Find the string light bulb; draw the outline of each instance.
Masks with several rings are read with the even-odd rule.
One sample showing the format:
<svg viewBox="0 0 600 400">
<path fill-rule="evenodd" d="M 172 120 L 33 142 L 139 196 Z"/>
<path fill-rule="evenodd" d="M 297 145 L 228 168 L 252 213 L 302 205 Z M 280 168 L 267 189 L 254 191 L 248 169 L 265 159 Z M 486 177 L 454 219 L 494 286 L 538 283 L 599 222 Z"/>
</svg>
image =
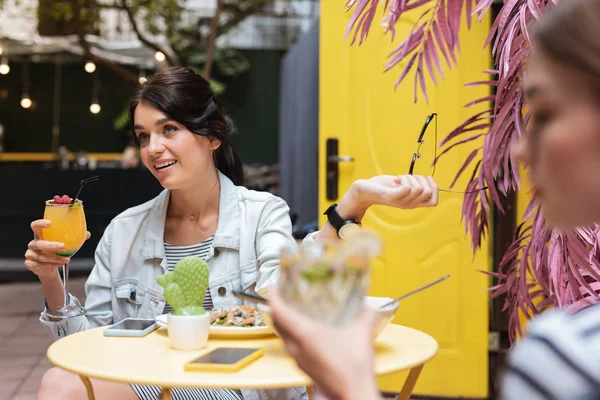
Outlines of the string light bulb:
<svg viewBox="0 0 600 400">
<path fill-rule="evenodd" d="M 90 106 L 90 112 L 93 114 L 97 114 L 101 111 L 101 107 L 100 105 L 96 103 L 92 103 Z"/>
<path fill-rule="evenodd" d="M 144 69 L 140 69 L 139 74 L 138 80 L 139 84 L 143 84 L 147 81 L 147 77 L 145 72 Z"/>
<path fill-rule="evenodd" d="M 89 73 L 93 73 L 96 69 L 96 64 L 90 61 L 84 65 L 84 67 L 85 71 Z"/>
<path fill-rule="evenodd" d="M 22 79 L 23 83 L 22 94 L 20 104 L 22 108 L 27 109 L 31 107 L 33 103 L 30 97 L 29 93 L 30 89 L 29 70 L 30 61 L 29 58 L 25 58 L 22 67 Z"/>
<path fill-rule="evenodd" d="M 0 74 L 5 75 L 6 75 L 10 72 L 10 68 L 8 64 L 8 61 L 6 57 L 3 57 L 0 62 Z"/>
<path fill-rule="evenodd" d="M 32 105 L 32 101 L 29 97 L 25 95 L 21 100 L 20 104 L 22 108 L 27 109 L 31 107 Z"/>
<path fill-rule="evenodd" d="M 100 100 L 99 102 L 100 84 L 100 80 L 98 74 L 94 74 L 93 77 L 93 84 L 92 93 L 91 104 L 89 109 L 92 114 L 97 114 L 101 111 Z"/>
<path fill-rule="evenodd" d="M 162 62 L 166 60 L 166 57 L 164 53 L 160 51 L 157 51 L 155 54 L 155 58 L 158 62 Z"/>
</svg>

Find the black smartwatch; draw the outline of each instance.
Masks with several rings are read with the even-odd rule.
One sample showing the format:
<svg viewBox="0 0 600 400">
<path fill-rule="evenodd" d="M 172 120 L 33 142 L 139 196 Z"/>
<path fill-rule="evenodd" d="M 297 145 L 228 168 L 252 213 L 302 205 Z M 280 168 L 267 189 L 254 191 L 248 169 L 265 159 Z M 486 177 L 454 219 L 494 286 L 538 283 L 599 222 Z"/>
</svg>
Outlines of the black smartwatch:
<svg viewBox="0 0 600 400">
<path fill-rule="evenodd" d="M 361 223 L 354 219 L 345 219 L 341 217 L 337 211 L 337 204 L 333 203 L 324 213 L 328 218 L 329 222 L 336 231 L 339 238 L 343 239 L 348 237 L 348 232 L 361 228 Z"/>
</svg>

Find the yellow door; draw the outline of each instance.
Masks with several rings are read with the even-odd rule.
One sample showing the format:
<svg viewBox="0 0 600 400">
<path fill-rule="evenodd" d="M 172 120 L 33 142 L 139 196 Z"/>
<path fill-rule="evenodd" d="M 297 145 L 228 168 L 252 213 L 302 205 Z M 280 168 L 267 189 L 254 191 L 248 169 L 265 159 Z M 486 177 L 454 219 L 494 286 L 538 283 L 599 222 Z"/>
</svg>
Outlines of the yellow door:
<svg viewBox="0 0 600 400">
<path fill-rule="evenodd" d="M 383 74 L 386 56 L 395 45 L 375 21 L 369 39 L 360 47 L 351 47 L 343 36 L 351 14 L 345 11 L 344 1 L 325 0 L 321 2 L 320 77 L 320 209 L 324 210 L 331 202 L 326 196 L 325 159 L 327 138 L 339 138 L 339 154 L 354 157 L 354 162 L 340 162 L 339 193 L 343 193 L 353 180 L 381 174 L 406 174 L 416 145 L 417 138 L 427 115 L 432 112 L 438 112 L 439 139 L 477 110 L 462 108 L 467 102 L 486 95 L 487 87 L 465 88 L 464 83 L 487 79 L 482 71 L 491 67 L 490 55 L 481 48 L 489 31 L 489 18 L 473 26 L 470 32 L 464 29 L 461 39 L 462 54 L 458 59 L 459 67 L 450 72 L 445 71 L 445 78 L 437 88 L 428 80 L 430 104 L 413 104 L 413 74 L 394 92 L 394 84 L 402 68 Z M 365 218 L 364 224 L 377 230 L 384 237 L 385 249 L 383 255 L 373 268 L 372 295 L 394 297 L 447 273 L 451 273 L 451 279 L 403 302 L 394 322 L 427 332 L 438 341 L 440 349 L 436 358 L 426 365 L 416 387 L 416 393 L 441 396 L 483 398 L 488 394 L 488 289 L 490 282 L 485 275 L 476 270 L 490 270 L 490 257 L 486 243 L 474 259 L 461 220 L 462 194 L 441 193 L 439 206 L 434 209 L 403 211 L 374 206 Z M 437 167 L 435 177 L 441 188 L 448 188 L 454 175 L 474 146 L 464 145 L 447 155 Z M 404 375 L 396 375 L 380 380 L 381 389 L 399 391 Z M 413 21 L 402 21 L 397 28 L 397 38 L 405 38 L 411 28 Z M 433 157 L 431 145 L 424 148 L 422 163 L 430 163 Z M 426 143 L 432 143 L 435 124 L 431 124 Z M 471 173 L 467 172 L 457 188 L 462 189 Z M 422 10 L 411 16 L 417 18 Z"/>
</svg>

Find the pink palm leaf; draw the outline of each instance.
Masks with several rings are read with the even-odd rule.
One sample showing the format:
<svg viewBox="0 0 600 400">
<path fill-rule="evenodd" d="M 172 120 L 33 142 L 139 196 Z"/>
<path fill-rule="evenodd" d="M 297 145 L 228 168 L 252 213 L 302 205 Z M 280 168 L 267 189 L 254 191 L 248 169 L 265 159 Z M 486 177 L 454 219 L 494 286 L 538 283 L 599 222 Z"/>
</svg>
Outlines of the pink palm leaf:
<svg viewBox="0 0 600 400">
<path fill-rule="evenodd" d="M 474 0 L 387 0 L 383 5 L 385 16 L 383 22 L 386 27 L 386 32 L 390 32 L 393 40 L 396 34 L 395 25 L 402 14 L 419 7 L 424 10 L 416 21 L 409 36 L 394 49 L 388 56 L 388 61 L 385 65 L 385 70 L 389 71 L 403 62 L 407 63 L 396 82 L 396 88 L 403 81 L 411 70 L 415 69 L 414 83 L 415 89 L 415 101 L 417 101 L 417 85 L 427 102 L 428 100 L 425 78 L 427 72 L 436 85 L 437 79 L 436 72 L 443 79 L 443 69 L 438 52 L 442 54 L 448 67 L 458 64 L 456 56 L 460 50 L 459 37 L 461 16 L 465 8 L 467 13 L 466 20 L 470 27 L 471 20 L 470 13 Z M 381 0 L 352 0 L 347 3 L 347 8 L 354 10 L 346 35 L 352 35 L 352 45 L 358 40 L 361 45 L 367 37 Z"/>
<path fill-rule="evenodd" d="M 446 136 L 439 144 L 444 149 L 437 158 L 465 143 L 480 141 L 482 145 L 469 154 L 455 176 L 452 187 L 467 169 L 472 166 L 471 176 L 466 187 L 467 192 L 487 185 L 490 190 L 466 194 L 463 203 L 462 214 L 465 227 L 470 235 L 473 252 L 478 250 L 489 228 L 490 207 L 493 203 L 503 213 L 501 198 L 521 186 L 517 163 L 511 157 L 511 148 L 525 131 L 530 116 L 524 111 L 525 99 L 522 87 L 524 63 L 529 51 L 530 41 L 527 26 L 542 14 L 547 7 L 553 4 L 550 0 L 505 0 L 503 5 L 493 24 L 485 45 L 491 46 L 497 70 L 489 71 L 491 80 L 473 83 L 467 86 L 487 85 L 496 91 L 466 105 L 466 107 L 493 102 L 493 107 L 473 115 Z M 514 241 L 504 256 L 496 273 L 490 274 L 498 280 L 492 290 L 494 296 L 506 295 L 504 309 L 509 312 L 511 340 L 521 331 L 519 315 L 530 317 L 552 305 L 576 310 L 600 300 L 599 227 L 583 228 L 568 234 L 553 233 L 545 224 L 543 214 L 533 198 L 525 214 L 532 219 L 521 225 L 515 234 Z M 389 55 L 385 67 L 386 71 L 394 70 L 400 63 L 405 63 L 396 82 L 396 88 L 413 70 L 415 102 L 419 89 L 428 102 L 425 74 L 429 75 L 436 86 L 438 76 L 444 78 L 441 58 L 450 69 L 456 64 L 456 56 L 460 51 L 459 34 L 461 17 L 464 9 L 467 25 L 470 29 L 473 14 L 480 20 L 491 7 L 493 0 L 480 0 L 474 5 L 472 0 L 352 0 L 345 4 L 353 13 L 346 35 L 352 37 L 352 43 L 362 44 L 367 37 L 378 9 L 383 6 L 385 31 L 395 40 L 395 25 L 404 13 L 418 8 L 423 10 L 409 34 Z"/>
</svg>

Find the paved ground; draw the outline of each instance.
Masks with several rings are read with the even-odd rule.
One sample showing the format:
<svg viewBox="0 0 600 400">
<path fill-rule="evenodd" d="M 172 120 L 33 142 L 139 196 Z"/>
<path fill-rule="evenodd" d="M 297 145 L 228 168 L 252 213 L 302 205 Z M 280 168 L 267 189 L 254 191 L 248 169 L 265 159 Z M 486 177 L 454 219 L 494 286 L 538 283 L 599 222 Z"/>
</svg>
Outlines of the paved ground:
<svg viewBox="0 0 600 400">
<path fill-rule="evenodd" d="M 46 357 L 46 350 L 53 340 L 49 332 L 39 323 L 38 318 L 44 303 L 44 297 L 39 283 L 19 283 L 15 284 L 0 284 L 0 348 L 0 400 L 35 400 L 41 378 L 46 370 L 52 366 Z M 83 286 L 85 279 L 77 278 L 71 280 L 70 291 L 83 301 L 84 295 Z"/>
</svg>

